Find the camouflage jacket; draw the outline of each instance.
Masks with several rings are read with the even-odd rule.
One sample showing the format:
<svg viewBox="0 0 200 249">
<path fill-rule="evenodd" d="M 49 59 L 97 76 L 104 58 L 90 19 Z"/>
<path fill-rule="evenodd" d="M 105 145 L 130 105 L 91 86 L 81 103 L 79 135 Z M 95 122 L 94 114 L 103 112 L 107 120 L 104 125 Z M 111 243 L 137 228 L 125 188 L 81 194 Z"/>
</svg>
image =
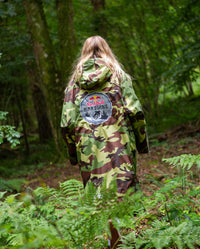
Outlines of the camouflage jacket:
<svg viewBox="0 0 200 249">
<path fill-rule="evenodd" d="M 104 60 L 96 58 L 97 59 L 90 59 L 84 63 L 82 72 L 77 74 L 74 80 L 68 84 L 64 101 L 61 120 L 62 134 L 68 146 L 71 164 L 76 164 L 78 161 L 84 185 L 89 181 L 93 182 L 97 187 L 101 184 L 102 180 L 106 177 L 108 187 L 111 180 L 115 177 L 117 182 L 117 189 L 119 193 L 125 193 L 128 187 L 135 186 L 137 182 L 136 173 L 136 147 L 139 153 L 148 153 L 148 148 L 145 127 L 145 120 L 140 103 L 133 89 L 131 80 L 123 71 L 121 83 L 116 76 L 112 75 Z"/>
</svg>

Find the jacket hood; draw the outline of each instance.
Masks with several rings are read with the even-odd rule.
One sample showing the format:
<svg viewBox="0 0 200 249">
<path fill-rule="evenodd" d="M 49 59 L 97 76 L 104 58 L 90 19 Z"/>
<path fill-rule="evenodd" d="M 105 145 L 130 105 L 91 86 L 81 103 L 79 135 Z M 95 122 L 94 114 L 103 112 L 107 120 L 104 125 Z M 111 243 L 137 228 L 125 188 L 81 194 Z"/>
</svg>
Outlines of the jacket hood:
<svg viewBox="0 0 200 249">
<path fill-rule="evenodd" d="M 77 74 L 76 78 L 79 83 L 80 87 L 84 89 L 91 89 L 95 87 L 96 88 L 97 87 L 108 80 L 112 74 L 110 70 L 106 64 L 105 60 L 100 58 L 96 58 L 94 59 L 90 59 L 86 61 L 83 65 L 82 72 L 82 74 L 78 73 Z"/>
</svg>

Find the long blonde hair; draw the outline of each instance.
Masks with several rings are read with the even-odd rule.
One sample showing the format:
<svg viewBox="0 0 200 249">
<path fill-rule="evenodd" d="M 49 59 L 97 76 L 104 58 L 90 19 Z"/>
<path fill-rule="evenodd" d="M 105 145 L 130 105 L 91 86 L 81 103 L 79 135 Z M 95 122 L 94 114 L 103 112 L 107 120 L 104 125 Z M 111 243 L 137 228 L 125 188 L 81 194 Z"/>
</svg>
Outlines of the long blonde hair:
<svg viewBox="0 0 200 249">
<path fill-rule="evenodd" d="M 87 38 L 83 46 L 80 57 L 72 75 L 71 80 L 73 80 L 78 71 L 80 75 L 82 72 L 82 67 L 83 65 L 88 59 L 93 58 L 103 58 L 113 74 L 114 75 L 115 75 L 120 79 L 122 76 L 123 69 L 119 62 L 118 62 L 111 49 L 107 43 L 105 39 L 104 39 L 100 36 L 92 36 L 88 38 Z"/>
</svg>

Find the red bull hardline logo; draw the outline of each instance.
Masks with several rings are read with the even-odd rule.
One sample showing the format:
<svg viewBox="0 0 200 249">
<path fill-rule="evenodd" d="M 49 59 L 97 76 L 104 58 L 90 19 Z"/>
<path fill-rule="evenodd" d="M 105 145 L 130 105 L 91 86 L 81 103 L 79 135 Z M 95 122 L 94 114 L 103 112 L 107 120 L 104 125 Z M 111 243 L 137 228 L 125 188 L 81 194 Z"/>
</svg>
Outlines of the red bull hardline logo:
<svg viewBox="0 0 200 249">
<path fill-rule="evenodd" d="M 111 115 L 112 111 L 112 104 L 110 100 L 106 94 L 99 92 L 95 92 L 93 93 L 87 94 L 81 102 L 80 107 L 80 111 L 82 116 L 88 123 L 95 124 L 100 124 L 108 120 Z"/>
<path fill-rule="evenodd" d="M 87 106 L 93 106 L 100 105 L 104 104 L 104 100 L 99 96 L 96 96 L 96 95 L 92 97 L 88 100 L 91 102 L 87 102 Z"/>
</svg>

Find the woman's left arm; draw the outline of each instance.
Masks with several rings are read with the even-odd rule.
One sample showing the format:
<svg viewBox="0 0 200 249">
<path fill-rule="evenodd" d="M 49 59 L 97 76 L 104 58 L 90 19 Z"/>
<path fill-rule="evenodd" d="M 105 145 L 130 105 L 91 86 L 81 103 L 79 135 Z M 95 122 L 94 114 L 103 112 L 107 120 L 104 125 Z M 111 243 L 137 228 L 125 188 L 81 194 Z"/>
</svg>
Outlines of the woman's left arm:
<svg viewBox="0 0 200 249">
<path fill-rule="evenodd" d="M 75 138 L 74 125 L 76 121 L 77 112 L 77 108 L 75 104 L 75 98 L 76 90 L 74 87 L 73 82 L 70 82 L 67 89 L 63 105 L 61 119 L 61 130 L 63 138 L 67 145 L 69 154 L 69 158 L 72 165 L 78 164 L 77 163 L 77 156 L 76 149 Z"/>
</svg>

